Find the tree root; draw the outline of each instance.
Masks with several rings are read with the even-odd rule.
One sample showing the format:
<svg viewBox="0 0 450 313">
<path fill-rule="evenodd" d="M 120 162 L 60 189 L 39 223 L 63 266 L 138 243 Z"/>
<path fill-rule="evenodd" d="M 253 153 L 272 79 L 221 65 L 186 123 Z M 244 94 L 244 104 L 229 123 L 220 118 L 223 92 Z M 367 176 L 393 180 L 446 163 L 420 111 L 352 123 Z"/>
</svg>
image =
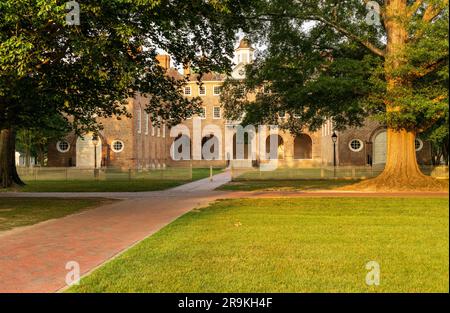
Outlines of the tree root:
<svg viewBox="0 0 450 313">
<path fill-rule="evenodd" d="M 359 182 L 355 184 L 345 186 L 338 188 L 339 190 L 358 191 L 375 191 L 388 192 L 411 191 L 424 191 L 445 192 L 449 192 L 449 180 L 438 179 L 421 174 L 422 173 L 412 176 L 399 175 L 395 173 L 384 172 L 375 178 Z"/>
</svg>

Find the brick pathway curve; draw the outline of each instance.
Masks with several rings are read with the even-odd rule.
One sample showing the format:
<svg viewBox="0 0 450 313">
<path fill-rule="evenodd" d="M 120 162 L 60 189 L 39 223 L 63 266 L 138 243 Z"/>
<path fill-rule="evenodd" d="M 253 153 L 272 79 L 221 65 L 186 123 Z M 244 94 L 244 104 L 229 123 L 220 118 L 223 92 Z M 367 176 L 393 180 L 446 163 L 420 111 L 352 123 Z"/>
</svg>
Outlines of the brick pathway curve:
<svg viewBox="0 0 450 313">
<path fill-rule="evenodd" d="M 86 273 L 137 242 L 154 233 L 181 215 L 196 207 L 204 206 L 212 201 L 222 198 L 271 197 L 326 196 L 449 196 L 442 193 L 406 193 L 390 194 L 336 192 L 227 192 L 214 191 L 215 188 L 230 180 L 229 173 L 225 172 L 214 176 L 214 182 L 204 179 L 164 191 L 131 193 L 83 193 L 82 197 L 96 197 L 123 198 L 124 200 L 62 218 L 41 223 L 33 226 L 0 233 L 0 292 L 53 292 L 65 287 L 66 263 L 73 260 L 80 264 L 81 273 Z M 1 193 L 0 197 L 5 196 L 27 197 L 31 196 L 48 197 L 80 197 L 79 193 Z"/>
</svg>

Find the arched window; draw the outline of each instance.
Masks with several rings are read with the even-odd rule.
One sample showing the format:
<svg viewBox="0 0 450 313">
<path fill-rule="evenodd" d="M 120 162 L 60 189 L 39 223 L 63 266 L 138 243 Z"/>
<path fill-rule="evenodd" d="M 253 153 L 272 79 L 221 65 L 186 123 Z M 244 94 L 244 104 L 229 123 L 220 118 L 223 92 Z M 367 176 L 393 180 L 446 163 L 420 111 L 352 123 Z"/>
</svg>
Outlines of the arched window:
<svg viewBox="0 0 450 313">
<path fill-rule="evenodd" d="M 70 144 L 65 140 L 62 140 L 57 142 L 56 147 L 59 152 L 64 153 L 68 152 L 70 148 Z"/>
<path fill-rule="evenodd" d="M 124 147 L 124 145 L 123 141 L 119 140 L 114 140 L 111 145 L 112 152 L 113 150 L 115 153 L 119 153 L 119 152 L 123 151 Z"/>
<path fill-rule="evenodd" d="M 294 159 L 312 159 L 312 140 L 310 136 L 306 134 L 301 134 L 297 136 L 296 137 L 294 141 Z"/>
<path fill-rule="evenodd" d="M 363 142 L 361 140 L 357 139 L 354 139 L 349 142 L 349 149 L 354 152 L 358 152 L 362 150 L 363 148 Z"/>
<path fill-rule="evenodd" d="M 423 141 L 421 139 L 417 138 L 415 140 L 415 151 L 417 151 L 417 152 L 421 150 L 422 150 L 423 146 Z"/>
</svg>

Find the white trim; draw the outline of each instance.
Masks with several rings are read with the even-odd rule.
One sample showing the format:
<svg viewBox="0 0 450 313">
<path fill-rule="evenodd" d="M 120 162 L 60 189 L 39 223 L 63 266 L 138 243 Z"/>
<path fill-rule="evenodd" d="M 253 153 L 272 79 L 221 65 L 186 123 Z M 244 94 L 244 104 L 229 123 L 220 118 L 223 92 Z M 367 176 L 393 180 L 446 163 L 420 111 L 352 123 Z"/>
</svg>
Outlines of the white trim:
<svg viewBox="0 0 450 313">
<path fill-rule="evenodd" d="M 419 144 L 419 147 L 414 149 L 416 150 L 414 151 L 418 152 L 422 150 L 423 146 L 424 145 L 422 140 L 419 138 L 415 138 L 415 146 L 416 144 L 416 140 Z"/>
<path fill-rule="evenodd" d="M 207 92 L 206 91 L 206 86 L 204 85 L 202 86 L 198 86 L 198 92 L 199 96 L 206 96 Z M 201 93 L 201 88 L 203 88 L 204 92 L 205 93 Z"/>
<path fill-rule="evenodd" d="M 66 140 L 61 140 L 56 143 L 56 147 L 59 152 L 61 153 L 65 153 L 69 151 L 70 149 L 70 143 Z M 67 149 L 64 149 L 66 150 L 60 148 L 60 144 L 64 142 L 67 143 Z"/>
<path fill-rule="evenodd" d="M 124 144 L 123 141 L 119 140 L 113 140 L 111 143 L 111 150 L 116 153 L 118 153 L 122 152 L 124 148 Z M 116 143 L 121 143 L 122 145 L 121 149 L 115 149 L 114 144 Z"/>
<path fill-rule="evenodd" d="M 221 108 L 220 106 L 213 106 L 213 119 L 221 119 L 222 115 Z M 215 109 L 218 108 L 219 110 L 219 115 L 218 117 L 215 115 L 216 111 Z"/>
<path fill-rule="evenodd" d="M 142 131 L 142 111 L 140 107 L 137 112 L 137 132 L 139 135 Z"/>
<path fill-rule="evenodd" d="M 192 90 L 191 86 L 185 86 L 183 89 L 183 91 L 184 95 L 189 96 L 193 95 L 192 94 Z M 186 92 L 187 88 L 189 88 L 189 93 Z"/>
<path fill-rule="evenodd" d="M 145 111 L 144 110 L 144 115 L 145 119 L 144 117 L 145 129 L 144 127 L 145 131 L 145 135 L 148 135 L 149 131 L 149 116 L 147 112 Z"/>
<path fill-rule="evenodd" d="M 204 116 L 201 116 L 199 113 L 198 116 L 201 120 L 202 119 L 206 119 L 207 114 L 206 111 L 206 106 L 201 107 L 203 108 L 204 112 Z"/>
<path fill-rule="evenodd" d="M 355 152 L 359 152 L 363 149 L 364 145 L 363 141 L 359 139 L 352 139 L 351 141 L 350 139 L 348 146 L 351 151 Z M 352 146 L 352 142 L 355 142 L 353 141 L 358 141 L 360 143 L 360 147 L 357 149 L 353 148 Z"/>
<path fill-rule="evenodd" d="M 217 92 L 216 94 L 215 90 L 215 86 L 216 87 L 222 88 L 222 85 L 213 85 L 213 95 L 216 96 L 220 96 L 221 92 L 221 89 L 218 94 Z"/>
</svg>

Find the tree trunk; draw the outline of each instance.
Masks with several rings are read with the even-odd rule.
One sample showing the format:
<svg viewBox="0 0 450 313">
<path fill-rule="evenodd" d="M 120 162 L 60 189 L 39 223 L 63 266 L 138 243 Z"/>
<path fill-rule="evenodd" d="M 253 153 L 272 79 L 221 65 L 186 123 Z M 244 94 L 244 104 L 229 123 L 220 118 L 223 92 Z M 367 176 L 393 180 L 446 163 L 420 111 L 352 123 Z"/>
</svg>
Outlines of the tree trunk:
<svg viewBox="0 0 450 313">
<path fill-rule="evenodd" d="M 384 171 L 376 178 L 357 184 L 352 189 L 393 191 L 400 190 L 440 190 L 444 187 L 443 184 L 432 178 L 423 174 L 420 170 L 416 159 L 415 142 L 415 130 L 395 129 L 388 125 L 387 134 L 387 144 L 386 165 Z M 387 42 L 384 68 L 387 86 L 386 110 L 389 114 L 400 110 L 395 99 L 402 96 L 401 90 L 408 88 L 412 88 L 410 82 L 405 80 L 401 75 L 399 69 L 407 63 L 405 52 L 408 36 L 406 24 L 407 22 L 407 0 L 391 0 L 386 2 L 385 19 L 385 26 L 387 33 Z"/>
<path fill-rule="evenodd" d="M 42 144 L 38 144 L 37 147 L 37 159 L 40 167 L 44 166 L 44 147 L 43 149 Z"/>
<path fill-rule="evenodd" d="M 15 161 L 15 139 L 16 141 L 15 131 L 12 129 L 2 129 L 0 132 L 0 167 L 1 187 L 5 188 L 17 186 L 21 186 L 25 185 L 20 178 L 17 172 Z"/>
</svg>

